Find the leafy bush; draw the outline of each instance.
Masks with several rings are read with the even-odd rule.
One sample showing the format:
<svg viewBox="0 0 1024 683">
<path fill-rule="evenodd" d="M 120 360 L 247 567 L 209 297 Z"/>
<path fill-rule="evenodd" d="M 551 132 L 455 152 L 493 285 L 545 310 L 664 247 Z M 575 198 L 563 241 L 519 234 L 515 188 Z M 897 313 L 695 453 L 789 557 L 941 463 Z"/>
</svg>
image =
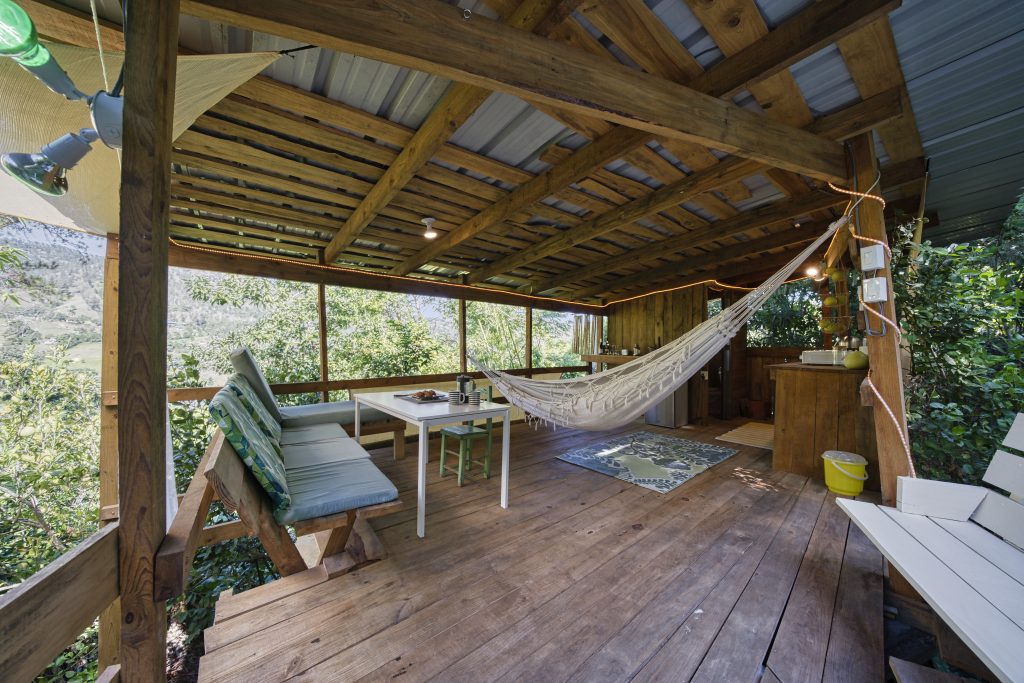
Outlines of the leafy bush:
<svg viewBox="0 0 1024 683">
<path fill-rule="evenodd" d="M 821 301 L 817 284 L 811 280 L 802 280 L 782 285 L 750 319 L 747 326 L 747 342 L 749 347 L 792 347 L 819 348 L 822 343 L 822 337 L 819 322 L 821 318 Z"/>
<path fill-rule="evenodd" d="M 912 358 L 912 369 L 905 389 L 913 456 L 922 477 L 978 483 L 993 453 L 1018 412 L 1024 411 L 1024 268 L 1024 201 L 1018 203 L 999 237 L 971 244 L 938 248 L 925 243 L 916 259 L 908 257 L 910 228 L 898 229 L 895 241 L 894 277 L 900 320 Z"/>
</svg>

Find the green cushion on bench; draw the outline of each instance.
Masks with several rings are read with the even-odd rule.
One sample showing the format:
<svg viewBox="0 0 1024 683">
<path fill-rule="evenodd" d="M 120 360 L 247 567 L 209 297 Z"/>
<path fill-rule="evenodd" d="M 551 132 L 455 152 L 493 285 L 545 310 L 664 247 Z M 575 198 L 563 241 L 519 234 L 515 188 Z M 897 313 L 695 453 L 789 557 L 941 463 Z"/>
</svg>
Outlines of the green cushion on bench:
<svg viewBox="0 0 1024 683">
<path fill-rule="evenodd" d="M 286 524 L 395 500 L 399 497 L 396 487 L 366 457 L 322 466 L 311 473 L 301 468 L 288 471 L 288 486 L 292 496 L 292 503 L 288 508 L 276 510 L 274 514 L 279 523 Z"/>
<path fill-rule="evenodd" d="M 280 410 L 282 417 L 281 423 L 284 428 L 327 423 L 335 423 L 344 426 L 354 425 L 355 419 L 355 401 L 342 401 L 295 406 L 282 406 Z M 384 421 L 394 418 L 376 409 L 365 407 L 360 409 L 361 423 Z"/>
<path fill-rule="evenodd" d="M 278 445 L 259 428 L 253 418 L 246 410 L 232 390 L 223 387 L 212 399 L 209 406 L 209 412 L 214 423 L 220 427 L 229 443 L 246 466 L 269 496 L 275 508 L 288 507 L 292 501 L 287 482 L 287 476 Z"/>
<path fill-rule="evenodd" d="M 276 441 L 281 442 L 282 428 L 280 424 L 269 412 L 244 375 L 237 373 L 228 378 L 224 386 L 233 391 L 247 411 L 254 419 L 263 432 Z"/>
<path fill-rule="evenodd" d="M 283 461 L 286 472 L 291 473 L 293 469 L 306 468 L 334 464 L 356 459 L 369 459 L 369 454 L 353 439 L 346 437 L 343 439 L 290 445 L 282 447 Z"/>
<path fill-rule="evenodd" d="M 278 422 L 283 422 L 279 407 L 268 382 L 247 347 L 241 347 L 230 353 L 230 360 L 235 370 L 246 378 L 272 417 Z"/>
<path fill-rule="evenodd" d="M 339 424 L 327 423 L 283 429 L 279 442 L 282 447 L 293 445 L 331 441 L 349 438 L 348 434 Z"/>
</svg>

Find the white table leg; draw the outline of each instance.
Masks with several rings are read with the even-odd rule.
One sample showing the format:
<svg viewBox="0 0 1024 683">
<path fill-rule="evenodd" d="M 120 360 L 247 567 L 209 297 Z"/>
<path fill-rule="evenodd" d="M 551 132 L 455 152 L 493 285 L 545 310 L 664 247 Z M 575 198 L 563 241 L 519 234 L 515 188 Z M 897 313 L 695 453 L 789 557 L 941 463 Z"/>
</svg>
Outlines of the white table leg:
<svg viewBox="0 0 1024 683">
<path fill-rule="evenodd" d="M 508 508 L 509 480 L 510 438 L 510 412 L 506 411 L 503 418 L 502 439 L 502 468 L 501 491 L 501 508 Z"/>
<path fill-rule="evenodd" d="M 428 461 L 428 449 L 429 425 L 425 423 L 420 422 L 419 427 L 418 480 L 417 509 L 417 535 L 422 539 L 425 535 L 425 513 L 426 491 L 426 469 Z"/>
<path fill-rule="evenodd" d="M 358 398 L 355 399 L 354 414 L 354 438 L 358 444 L 360 438 L 361 432 L 360 409 L 360 403 Z"/>
</svg>

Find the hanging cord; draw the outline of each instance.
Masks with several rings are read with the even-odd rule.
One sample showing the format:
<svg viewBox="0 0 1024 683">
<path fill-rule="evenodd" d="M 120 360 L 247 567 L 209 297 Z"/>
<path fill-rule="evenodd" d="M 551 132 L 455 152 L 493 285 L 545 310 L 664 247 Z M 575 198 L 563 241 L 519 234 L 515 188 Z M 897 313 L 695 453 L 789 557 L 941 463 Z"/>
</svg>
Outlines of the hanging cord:
<svg viewBox="0 0 1024 683">
<path fill-rule="evenodd" d="M 892 410 L 872 381 L 870 374 L 865 378 L 865 382 L 873 394 L 877 401 L 881 404 L 895 428 L 902 444 L 909 468 L 909 476 L 916 478 L 916 471 L 913 460 L 909 443 L 905 435 L 902 426 Z"/>
<path fill-rule="evenodd" d="M 101 34 L 101 30 L 96 2 L 96 0 L 90 0 L 90 5 L 101 68 L 104 85 L 104 90 L 110 91 L 110 87 Z"/>
</svg>

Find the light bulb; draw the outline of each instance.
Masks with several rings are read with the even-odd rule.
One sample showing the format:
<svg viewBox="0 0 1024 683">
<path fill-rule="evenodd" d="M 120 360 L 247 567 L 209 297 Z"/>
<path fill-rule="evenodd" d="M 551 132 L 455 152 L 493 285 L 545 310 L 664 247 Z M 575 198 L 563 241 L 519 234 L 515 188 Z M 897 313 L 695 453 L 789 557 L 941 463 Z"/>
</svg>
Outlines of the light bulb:
<svg viewBox="0 0 1024 683">
<path fill-rule="evenodd" d="M 91 150 L 91 143 L 99 137 L 93 129 L 83 129 L 78 134 L 70 133 L 43 147 L 40 152 L 35 154 L 17 153 L 4 154 L 0 159 L 0 166 L 7 174 L 34 191 L 51 196 L 60 196 L 65 194 L 68 189 L 66 170 L 72 168 Z"/>
<path fill-rule="evenodd" d="M 820 276 L 820 270 L 815 266 L 809 266 L 805 271 L 806 275 L 812 278 L 816 278 Z"/>
<path fill-rule="evenodd" d="M 435 239 L 439 234 L 434 230 L 433 225 L 436 219 L 432 217 L 426 217 L 420 220 L 427 227 L 423 235 L 426 239 L 430 240 Z"/>
</svg>

